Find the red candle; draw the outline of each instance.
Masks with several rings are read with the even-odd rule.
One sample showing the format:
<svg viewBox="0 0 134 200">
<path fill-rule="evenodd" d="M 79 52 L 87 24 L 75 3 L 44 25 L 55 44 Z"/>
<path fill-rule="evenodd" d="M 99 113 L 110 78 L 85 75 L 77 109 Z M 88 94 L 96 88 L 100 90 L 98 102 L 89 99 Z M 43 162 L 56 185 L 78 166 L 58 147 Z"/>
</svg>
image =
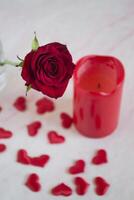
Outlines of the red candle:
<svg viewBox="0 0 134 200">
<path fill-rule="evenodd" d="M 122 90 L 124 79 L 124 69 L 122 63 L 117 59 L 113 57 L 109 56 L 100 56 L 94 55 L 92 56 L 86 56 L 82 58 L 77 62 L 76 67 L 74 73 L 74 122 L 77 129 L 80 133 L 88 137 L 98 138 L 106 136 L 113 132 L 117 126 L 118 122 L 120 107 L 121 100 Z"/>
</svg>

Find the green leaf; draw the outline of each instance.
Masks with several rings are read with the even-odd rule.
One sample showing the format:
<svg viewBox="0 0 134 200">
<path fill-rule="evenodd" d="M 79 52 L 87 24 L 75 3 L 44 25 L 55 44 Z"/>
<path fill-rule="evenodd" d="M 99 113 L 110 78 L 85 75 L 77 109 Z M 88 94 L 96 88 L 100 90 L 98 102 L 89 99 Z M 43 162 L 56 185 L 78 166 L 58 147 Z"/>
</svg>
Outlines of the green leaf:
<svg viewBox="0 0 134 200">
<path fill-rule="evenodd" d="M 35 51 L 38 49 L 39 45 L 39 44 L 38 40 L 36 36 L 36 32 L 34 32 L 35 35 L 33 40 L 32 43 L 32 50 Z"/>
<path fill-rule="evenodd" d="M 26 86 L 26 97 L 28 93 L 31 88 L 32 88 L 31 85 L 27 85 L 29 86 Z"/>
</svg>

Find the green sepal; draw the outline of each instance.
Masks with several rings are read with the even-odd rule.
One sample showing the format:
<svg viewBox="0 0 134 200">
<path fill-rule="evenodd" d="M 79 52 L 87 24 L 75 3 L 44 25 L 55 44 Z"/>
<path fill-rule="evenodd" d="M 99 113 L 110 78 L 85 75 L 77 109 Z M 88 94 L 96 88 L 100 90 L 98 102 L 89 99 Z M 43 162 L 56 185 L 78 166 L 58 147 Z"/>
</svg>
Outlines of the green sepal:
<svg viewBox="0 0 134 200">
<path fill-rule="evenodd" d="M 26 97 L 29 91 L 32 87 L 33 86 L 30 85 L 26 86 Z"/>
<path fill-rule="evenodd" d="M 23 61 L 22 61 L 15 66 L 17 67 L 23 67 Z"/>
<path fill-rule="evenodd" d="M 32 43 L 32 50 L 35 51 L 38 49 L 39 45 L 39 44 L 38 40 L 36 36 L 36 32 L 34 32 L 35 35 L 33 40 Z"/>
</svg>

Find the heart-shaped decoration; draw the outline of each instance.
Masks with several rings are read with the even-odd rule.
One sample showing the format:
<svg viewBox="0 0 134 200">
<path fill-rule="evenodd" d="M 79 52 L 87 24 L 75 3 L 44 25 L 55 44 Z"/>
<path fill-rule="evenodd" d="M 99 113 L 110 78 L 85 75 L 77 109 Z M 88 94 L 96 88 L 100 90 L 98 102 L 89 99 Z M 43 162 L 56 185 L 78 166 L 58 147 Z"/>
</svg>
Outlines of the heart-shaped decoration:
<svg viewBox="0 0 134 200">
<path fill-rule="evenodd" d="M 0 139 L 2 139 L 11 138 L 13 134 L 12 133 L 11 131 L 7 130 L 3 129 L 5 128 L 0 128 Z"/>
<path fill-rule="evenodd" d="M 37 192 L 41 190 L 41 186 L 39 182 L 39 176 L 37 174 L 33 173 L 34 174 L 30 174 L 27 179 L 25 183 L 25 184 L 28 188 L 34 192 Z"/>
<path fill-rule="evenodd" d="M 28 155 L 26 150 L 22 149 L 20 149 L 17 154 L 17 162 L 28 165 L 29 164 L 31 164 L 31 161 Z"/>
<path fill-rule="evenodd" d="M 34 136 L 37 135 L 39 129 L 40 129 L 42 125 L 40 121 L 37 121 L 33 122 L 28 125 L 27 126 L 28 133 L 30 136 Z"/>
<path fill-rule="evenodd" d="M 65 128 L 70 128 L 73 122 L 73 120 L 68 114 L 63 112 L 63 114 L 62 112 L 60 116 L 62 121 L 62 126 Z"/>
<path fill-rule="evenodd" d="M 14 104 L 13 104 L 16 109 L 20 111 L 25 111 L 27 108 L 26 102 L 26 98 L 24 97 L 19 97 L 15 100 Z"/>
<path fill-rule="evenodd" d="M 47 155 L 42 155 L 38 157 L 35 157 L 31 158 L 31 164 L 35 166 L 42 167 L 44 167 L 49 160 L 51 158 Z"/>
<path fill-rule="evenodd" d="M 6 145 L 4 144 L 0 144 L 0 151 L 1 153 L 5 151 L 6 149 Z"/>
<path fill-rule="evenodd" d="M 30 157 L 27 152 L 26 150 L 22 149 L 20 149 L 17 154 L 17 162 L 22 163 L 20 164 L 25 164 L 29 165 L 28 164 L 40 167 L 44 167 L 50 158 L 48 155 L 44 155 L 46 154 L 36 157 Z"/>
<path fill-rule="evenodd" d="M 76 186 L 76 192 L 78 195 L 82 195 L 86 194 L 87 191 L 89 187 L 89 183 L 86 182 L 83 178 L 79 177 L 75 177 L 74 182 Z"/>
<path fill-rule="evenodd" d="M 55 108 L 53 101 L 45 97 L 44 97 L 40 99 L 36 102 L 37 109 L 37 113 L 40 114 L 44 114 L 44 113 L 53 111 Z"/>
<path fill-rule="evenodd" d="M 96 185 L 95 191 L 97 195 L 101 196 L 105 194 L 110 186 L 109 183 L 108 183 L 103 179 L 105 178 L 100 177 L 96 177 L 94 180 L 94 182 Z"/>
<path fill-rule="evenodd" d="M 97 151 L 95 157 L 94 156 L 91 162 L 96 165 L 98 165 L 103 164 L 108 162 L 107 158 L 107 154 L 105 150 L 103 149 L 101 149 Z"/>
<path fill-rule="evenodd" d="M 56 131 L 49 131 L 48 133 L 48 137 L 49 143 L 54 144 L 64 143 L 65 142 L 65 138 L 57 133 Z"/>
<path fill-rule="evenodd" d="M 72 174 L 76 174 L 84 172 L 85 168 L 85 161 L 83 160 L 77 160 L 74 165 L 69 168 L 69 173 Z"/>
<path fill-rule="evenodd" d="M 70 187 L 63 183 L 62 183 L 58 185 L 51 190 L 51 193 L 56 196 L 70 196 L 72 193 L 72 189 Z"/>
</svg>

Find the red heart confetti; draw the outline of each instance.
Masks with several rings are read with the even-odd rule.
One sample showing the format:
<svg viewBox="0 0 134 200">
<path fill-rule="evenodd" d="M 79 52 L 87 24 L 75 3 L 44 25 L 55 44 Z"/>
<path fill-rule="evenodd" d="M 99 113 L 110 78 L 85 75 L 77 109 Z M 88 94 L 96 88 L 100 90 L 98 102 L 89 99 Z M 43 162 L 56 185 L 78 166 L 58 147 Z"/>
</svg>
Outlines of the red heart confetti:
<svg viewBox="0 0 134 200">
<path fill-rule="evenodd" d="M 63 183 L 62 183 L 58 185 L 51 190 L 51 193 L 56 196 L 70 196 L 72 193 L 72 189 L 70 187 Z"/>
<path fill-rule="evenodd" d="M 105 150 L 103 149 L 99 149 L 101 150 L 98 150 L 95 156 L 95 158 L 94 156 L 91 162 L 96 165 L 98 165 L 103 164 L 108 162 L 107 158 L 107 154 Z"/>
<path fill-rule="evenodd" d="M 25 183 L 25 184 L 28 188 L 34 192 L 37 192 L 41 190 L 41 184 L 39 182 L 39 176 L 37 174 L 33 173 L 29 175 Z"/>
<path fill-rule="evenodd" d="M 31 164 L 31 161 L 29 156 L 28 155 L 26 150 L 22 149 L 20 149 L 17 154 L 17 162 L 24 164 L 28 164 L 26 165 Z"/>
<path fill-rule="evenodd" d="M 0 144 L 0 151 L 1 153 L 5 151 L 6 149 L 6 145 L 4 144 Z"/>
<path fill-rule="evenodd" d="M 38 131 L 41 127 L 42 125 L 40 121 L 36 121 L 34 122 L 33 122 L 27 125 L 27 128 L 29 136 L 33 136 L 37 135 Z"/>
<path fill-rule="evenodd" d="M 64 112 L 60 114 L 60 115 L 62 122 L 62 126 L 67 129 L 68 128 L 70 128 L 73 122 L 73 119 L 66 113 Z"/>
<path fill-rule="evenodd" d="M 101 196 L 105 194 L 110 186 L 102 177 L 96 177 L 94 180 L 94 182 L 96 185 L 95 191 L 97 195 Z"/>
<path fill-rule="evenodd" d="M 49 143 L 54 144 L 64 143 L 65 142 L 65 138 L 57 133 L 56 131 L 49 131 L 48 133 L 48 137 Z"/>
<path fill-rule="evenodd" d="M 44 167 L 47 162 L 49 161 L 50 157 L 47 155 L 42 155 L 38 157 L 35 157 L 31 158 L 31 164 L 35 166 L 42 167 Z"/>
<path fill-rule="evenodd" d="M 86 182 L 83 178 L 79 177 L 75 177 L 74 182 L 76 186 L 76 192 L 78 195 L 82 195 L 86 194 L 87 191 L 89 187 L 89 183 Z"/>
<path fill-rule="evenodd" d="M 20 111 L 25 111 L 27 108 L 26 102 L 26 98 L 21 96 L 22 97 L 18 97 L 15 101 L 14 104 L 13 104 L 16 109 Z"/>
<path fill-rule="evenodd" d="M 43 155 L 36 157 L 30 157 L 27 152 L 26 150 L 22 149 L 20 149 L 17 154 L 17 162 L 22 163 L 20 164 L 25 164 L 30 165 L 28 164 L 40 167 L 44 167 L 49 160 L 51 158 L 47 155 Z"/>
<path fill-rule="evenodd" d="M 77 160 L 74 165 L 69 168 L 69 173 L 72 174 L 76 174 L 84 172 L 85 168 L 85 161 L 83 160 Z"/>
<path fill-rule="evenodd" d="M 11 138 L 13 134 L 12 133 L 12 132 L 3 128 L 0 128 L 0 139 L 4 139 Z"/>
<path fill-rule="evenodd" d="M 44 114 L 44 113 L 53 111 L 55 108 L 53 101 L 45 97 L 44 97 L 40 99 L 36 102 L 37 109 L 37 113 L 40 114 Z"/>
</svg>

